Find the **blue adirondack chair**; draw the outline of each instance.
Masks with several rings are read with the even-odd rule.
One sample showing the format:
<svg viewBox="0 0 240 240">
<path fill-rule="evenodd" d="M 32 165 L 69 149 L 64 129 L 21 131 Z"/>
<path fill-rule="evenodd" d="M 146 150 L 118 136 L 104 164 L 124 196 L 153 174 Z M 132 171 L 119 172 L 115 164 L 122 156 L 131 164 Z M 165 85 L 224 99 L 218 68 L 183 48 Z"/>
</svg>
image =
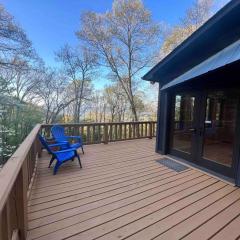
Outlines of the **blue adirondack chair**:
<svg viewBox="0 0 240 240">
<path fill-rule="evenodd" d="M 80 168 L 82 168 L 82 167 L 79 154 L 78 154 L 76 149 L 74 148 L 66 148 L 63 150 L 58 151 L 54 151 L 50 148 L 57 147 L 62 147 L 62 146 L 66 147 L 66 143 L 60 143 L 52 144 L 48 144 L 44 137 L 39 134 L 39 139 L 42 145 L 48 152 L 48 153 L 52 155 L 48 168 L 49 166 L 49 169 L 54 160 L 56 160 L 56 162 L 53 173 L 55 175 L 57 172 L 59 167 L 65 162 L 69 160 L 71 160 L 73 161 L 76 156 L 79 162 Z"/>
<path fill-rule="evenodd" d="M 83 155 L 84 153 L 83 146 L 83 142 L 81 136 L 66 136 L 64 132 L 64 128 L 62 126 L 58 125 L 55 125 L 51 128 L 51 132 L 53 137 L 57 143 L 66 143 L 70 144 L 68 146 L 69 148 L 73 148 L 77 149 L 81 147 Z M 71 144 L 69 141 L 70 139 L 74 139 L 78 140 L 76 142 Z M 63 148 L 64 150 L 64 147 Z"/>
</svg>

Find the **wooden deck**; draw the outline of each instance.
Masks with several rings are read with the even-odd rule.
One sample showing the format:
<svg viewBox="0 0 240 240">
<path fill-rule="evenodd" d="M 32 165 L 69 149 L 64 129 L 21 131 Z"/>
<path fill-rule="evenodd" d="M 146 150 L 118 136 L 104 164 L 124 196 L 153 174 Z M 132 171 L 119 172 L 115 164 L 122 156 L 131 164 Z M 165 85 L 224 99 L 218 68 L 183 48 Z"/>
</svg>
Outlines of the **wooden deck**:
<svg viewBox="0 0 240 240">
<path fill-rule="evenodd" d="M 121 239 L 141 240 L 156 239 L 202 239 L 227 240 L 239 238 L 240 232 L 240 189 L 234 187 L 229 184 L 195 169 L 190 168 L 182 172 L 178 173 L 163 166 L 157 162 L 162 156 L 153 152 L 155 140 L 144 139 L 111 143 L 107 145 L 100 144 L 85 146 L 85 155 L 81 155 L 83 169 L 80 170 L 77 161 L 67 163 L 61 168 L 56 176 L 52 176 L 52 169 L 48 169 L 49 157 L 45 153 L 38 163 L 38 170 L 36 180 L 33 186 L 28 212 L 29 222 L 28 239 L 55 240 L 66 239 L 77 240 L 104 239 L 108 240 Z"/>
</svg>

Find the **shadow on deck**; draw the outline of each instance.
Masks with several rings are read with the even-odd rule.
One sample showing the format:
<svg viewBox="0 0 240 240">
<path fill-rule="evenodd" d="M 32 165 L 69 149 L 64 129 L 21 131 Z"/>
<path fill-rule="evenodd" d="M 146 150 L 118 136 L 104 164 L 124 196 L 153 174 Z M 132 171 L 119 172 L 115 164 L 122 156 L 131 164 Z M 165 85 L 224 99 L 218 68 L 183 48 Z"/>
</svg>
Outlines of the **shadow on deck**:
<svg viewBox="0 0 240 240">
<path fill-rule="evenodd" d="M 191 168 L 178 173 L 156 162 L 163 157 L 154 152 L 155 140 L 144 139 L 112 143 L 105 145 L 101 144 L 85 146 L 85 154 L 80 157 L 84 168 L 80 169 L 77 161 L 69 162 L 62 166 L 56 176 L 52 176 L 52 168 L 48 170 L 49 156 L 45 153 L 39 161 L 36 179 L 33 186 L 28 212 L 28 239 L 54 240 L 67 239 L 85 240 L 92 239 L 134 239 L 138 240 L 159 239 L 236 239 L 240 234 L 240 190 L 220 180 L 195 169 Z"/>
</svg>

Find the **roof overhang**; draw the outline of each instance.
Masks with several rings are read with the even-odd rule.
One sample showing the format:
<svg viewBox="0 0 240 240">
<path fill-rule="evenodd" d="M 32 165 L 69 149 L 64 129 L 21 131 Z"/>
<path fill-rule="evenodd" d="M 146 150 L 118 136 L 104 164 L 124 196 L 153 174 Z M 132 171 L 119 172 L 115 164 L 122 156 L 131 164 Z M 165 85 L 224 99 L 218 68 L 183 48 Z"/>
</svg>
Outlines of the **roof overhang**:
<svg viewBox="0 0 240 240">
<path fill-rule="evenodd" d="M 198 65 L 207 59 L 238 40 L 240 37 L 240 1 L 233 0 L 230 2 L 218 12 L 201 27 L 188 38 L 174 50 L 166 57 L 162 60 L 146 74 L 141 78 L 148 81 L 158 82 L 162 85 L 166 84 L 181 75 Z"/>
<path fill-rule="evenodd" d="M 237 61 L 240 60 L 240 40 L 239 40 L 227 47 L 208 59 L 193 68 L 182 75 L 171 81 L 163 86 L 161 89 L 162 90 L 175 86 L 205 74 L 232 63 Z"/>
</svg>

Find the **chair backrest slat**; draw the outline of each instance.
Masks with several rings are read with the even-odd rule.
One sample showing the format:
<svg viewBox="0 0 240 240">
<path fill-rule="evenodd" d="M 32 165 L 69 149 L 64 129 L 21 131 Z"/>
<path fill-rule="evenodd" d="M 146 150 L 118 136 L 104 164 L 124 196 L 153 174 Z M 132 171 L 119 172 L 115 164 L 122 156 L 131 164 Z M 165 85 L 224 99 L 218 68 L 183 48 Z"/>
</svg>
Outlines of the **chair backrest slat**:
<svg viewBox="0 0 240 240">
<path fill-rule="evenodd" d="M 38 134 L 39 139 L 44 148 L 49 152 L 47 153 L 53 154 L 53 152 L 49 146 L 48 145 L 46 140 L 45 139 L 42 135 Z"/>
<path fill-rule="evenodd" d="M 56 141 L 66 141 L 68 140 L 66 136 L 65 137 L 64 128 L 62 126 L 58 125 L 54 125 L 51 129 L 51 132 L 53 136 Z"/>
</svg>

